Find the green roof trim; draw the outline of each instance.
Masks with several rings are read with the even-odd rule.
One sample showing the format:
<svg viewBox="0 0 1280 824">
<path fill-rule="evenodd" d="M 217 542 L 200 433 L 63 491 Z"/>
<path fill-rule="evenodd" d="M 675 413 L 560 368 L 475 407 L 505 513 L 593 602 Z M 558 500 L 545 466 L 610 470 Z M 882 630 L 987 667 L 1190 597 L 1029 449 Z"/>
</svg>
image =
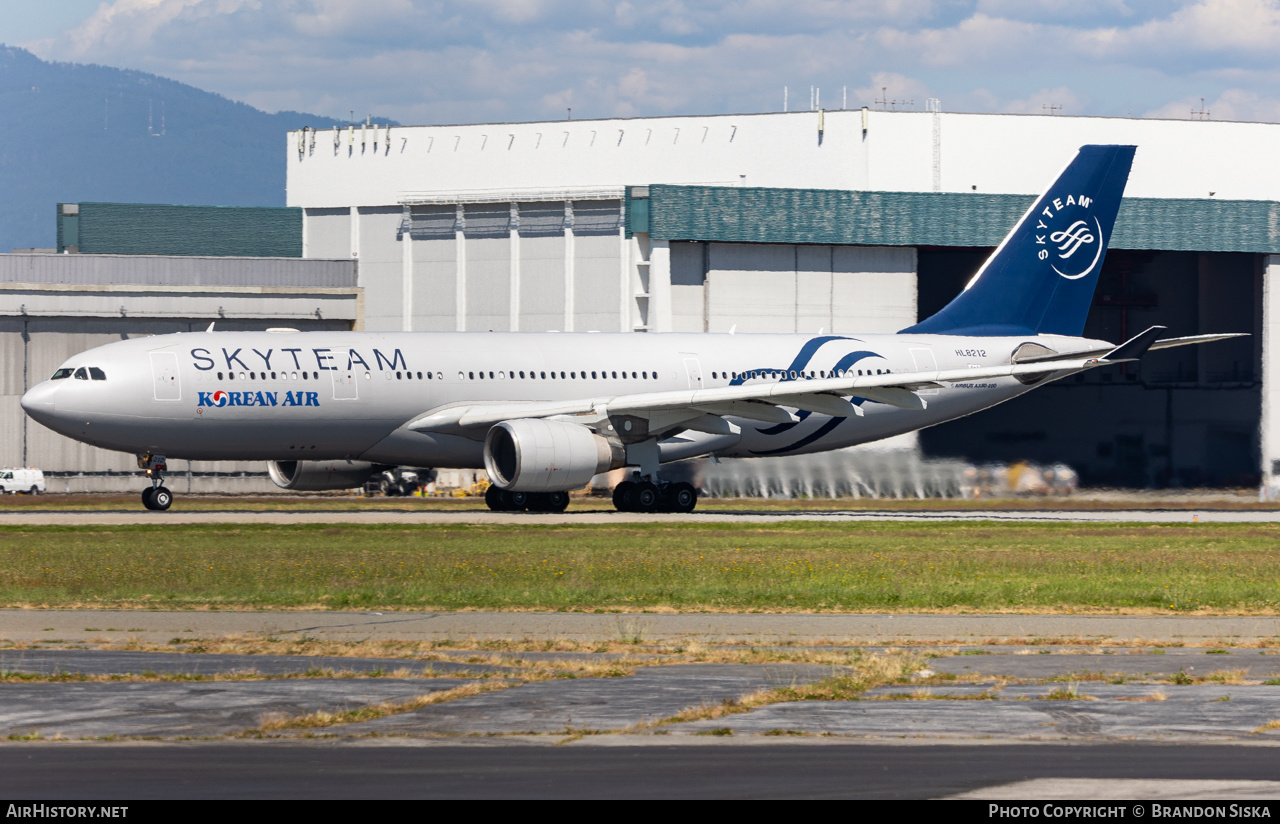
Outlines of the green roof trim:
<svg viewBox="0 0 1280 824">
<path fill-rule="evenodd" d="M 289 207 L 232 207 L 105 203 L 78 203 L 78 215 L 64 215 L 64 204 L 58 204 L 58 251 L 77 246 L 80 253 L 97 254 L 256 257 L 302 257 L 302 209 Z"/>
<path fill-rule="evenodd" d="M 649 216 L 650 235 L 657 239 L 732 242 L 967 247 L 996 247 L 1033 201 L 1035 196 L 952 193 L 872 192 L 830 190 L 650 185 Z M 1122 201 L 1110 246 L 1119 249 L 1224 252 L 1280 253 L 1280 203 L 1270 201 L 1128 198 Z"/>
</svg>

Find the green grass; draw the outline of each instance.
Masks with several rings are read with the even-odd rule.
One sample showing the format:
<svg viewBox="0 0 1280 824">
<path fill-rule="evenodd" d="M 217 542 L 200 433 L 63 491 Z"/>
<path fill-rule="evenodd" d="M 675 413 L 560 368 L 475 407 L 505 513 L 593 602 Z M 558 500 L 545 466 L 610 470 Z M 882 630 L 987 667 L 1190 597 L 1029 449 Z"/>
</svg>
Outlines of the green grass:
<svg viewBox="0 0 1280 824">
<path fill-rule="evenodd" d="M 196 607 L 200 606 L 373 608 L 818 610 L 823 611 L 989 609 L 1042 610 L 1275 611 L 1280 603 L 1280 524 L 1136 525 L 1132 524 L 920 523 L 885 522 L 833 524 L 791 522 L 775 524 L 457 525 L 193 525 L 0 527 L 0 605 Z"/>
</svg>

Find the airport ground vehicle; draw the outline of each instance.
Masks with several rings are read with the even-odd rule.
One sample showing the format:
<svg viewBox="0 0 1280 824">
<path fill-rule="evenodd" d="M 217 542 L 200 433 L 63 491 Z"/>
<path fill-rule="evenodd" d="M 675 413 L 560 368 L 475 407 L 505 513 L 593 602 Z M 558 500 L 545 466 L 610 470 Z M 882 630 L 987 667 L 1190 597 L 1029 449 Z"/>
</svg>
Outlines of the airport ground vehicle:
<svg viewBox="0 0 1280 824">
<path fill-rule="evenodd" d="M 364 484 L 365 494 L 380 493 L 389 497 L 410 496 L 433 479 L 435 474 L 432 470 L 415 469 L 403 467 L 391 467 L 378 472 L 370 477 Z"/>
<path fill-rule="evenodd" d="M 142 496 L 147 508 L 167 509 L 173 496 L 162 484 L 167 456 L 198 460 L 264 460 L 274 482 L 287 489 L 352 489 L 388 467 L 484 468 L 497 492 L 485 498 L 493 509 L 553 510 L 597 474 L 625 467 L 633 472 L 615 496 L 615 506 L 628 511 L 689 511 L 697 498 L 660 480 L 659 465 L 689 458 L 778 456 L 828 451 L 898 435 L 978 412 L 1071 374 L 1141 358 L 1147 351 L 1224 339 L 1232 334 L 1159 339 L 1164 327 L 1154 326 L 1120 344 L 1081 337 L 1134 154 L 1134 146 L 1085 146 L 1021 218 L 960 294 L 936 314 L 894 334 L 612 334 L 404 332 L 202 332 L 124 340 L 78 354 L 22 397 L 27 415 L 61 434 L 104 448 L 135 453 L 153 485 Z"/>
<path fill-rule="evenodd" d="M 46 484 L 42 470 L 34 468 L 5 468 L 0 470 L 0 494 L 6 493 L 29 494 L 42 494 L 46 492 Z"/>
</svg>

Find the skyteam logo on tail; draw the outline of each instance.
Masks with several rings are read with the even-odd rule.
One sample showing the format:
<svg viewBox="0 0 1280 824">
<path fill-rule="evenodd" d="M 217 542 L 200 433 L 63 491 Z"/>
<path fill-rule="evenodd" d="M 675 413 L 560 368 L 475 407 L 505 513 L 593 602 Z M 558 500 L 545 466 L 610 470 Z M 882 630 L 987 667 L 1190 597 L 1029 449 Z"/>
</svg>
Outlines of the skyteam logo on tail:
<svg viewBox="0 0 1280 824">
<path fill-rule="evenodd" d="M 1090 274 L 1100 261 L 1104 245 L 1100 221 L 1091 212 L 1092 198 L 1083 195 L 1077 196 L 1067 195 L 1065 199 L 1057 197 L 1043 208 L 1035 228 L 1035 246 L 1039 249 L 1036 253 L 1039 260 L 1048 261 L 1055 272 L 1065 279 L 1076 280 Z"/>
</svg>

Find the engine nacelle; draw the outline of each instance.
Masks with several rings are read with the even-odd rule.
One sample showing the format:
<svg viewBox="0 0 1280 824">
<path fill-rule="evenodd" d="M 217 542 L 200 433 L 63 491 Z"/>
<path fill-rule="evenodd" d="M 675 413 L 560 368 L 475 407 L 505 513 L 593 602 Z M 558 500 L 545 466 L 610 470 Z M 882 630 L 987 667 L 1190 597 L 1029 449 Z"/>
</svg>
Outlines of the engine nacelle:
<svg viewBox="0 0 1280 824">
<path fill-rule="evenodd" d="M 336 490 L 363 487 L 366 481 L 376 472 L 387 467 L 370 463 L 340 460 L 326 461 L 269 461 L 267 465 L 270 478 L 280 488 L 298 491 Z"/>
<path fill-rule="evenodd" d="M 613 443 L 582 425 L 536 419 L 521 419 L 501 422 L 490 429 L 486 438 L 484 450 L 485 465 L 491 482 L 500 489 L 524 492 L 548 492 L 572 490 L 584 486 L 593 476 L 625 465 L 625 451 L 621 443 Z"/>
</svg>

